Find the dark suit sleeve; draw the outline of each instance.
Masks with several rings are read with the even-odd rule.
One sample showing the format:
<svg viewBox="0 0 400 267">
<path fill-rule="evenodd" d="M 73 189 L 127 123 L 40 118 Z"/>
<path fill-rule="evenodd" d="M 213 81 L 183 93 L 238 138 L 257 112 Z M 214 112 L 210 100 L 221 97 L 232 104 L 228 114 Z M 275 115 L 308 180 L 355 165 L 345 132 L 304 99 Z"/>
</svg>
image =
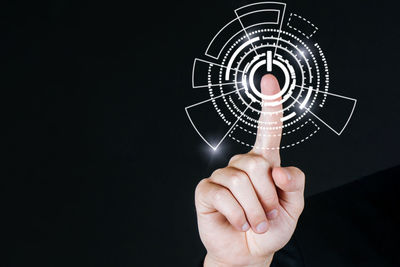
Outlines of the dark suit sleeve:
<svg viewBox="0 0 400 267">
<path fill-rule="evenodd" d="M 383 267 L 400 266 L 400 258 L 398 254 L 398 248 L 400 217 L 399 213 L 400 179 L 400 166 L 361 179 L 357 181 L 323 193 L 313 196 L 306 200 L 306 207 L 298 223 L 295 236 L 298 248 L 303 258 L 306 267 L 338 267 L 359 267 Z"/>
</svg>

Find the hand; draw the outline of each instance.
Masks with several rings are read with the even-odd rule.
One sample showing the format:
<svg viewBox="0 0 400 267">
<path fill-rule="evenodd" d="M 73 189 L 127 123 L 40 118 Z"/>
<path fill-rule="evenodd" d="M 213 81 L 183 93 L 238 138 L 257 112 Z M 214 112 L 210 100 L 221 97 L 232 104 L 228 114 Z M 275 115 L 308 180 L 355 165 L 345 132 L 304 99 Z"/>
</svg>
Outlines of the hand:
<svg viewBox="0 0 400 267">
<path fill-rule="evenodd" d="M 274 123 L 276 130 L 265 130 L 266 127 L 259 127 L 256 142 L 252 151 L 246 154 L 233 156 L 227 167 L 215 171 L 210 178 L 204 179 L 197 186 L 195 196 L 198 224 L 201 239 L 207 250 L 204 266 L 269 266 L 275 252 L 282 248 L 290 239 L 294 231 L 299 217 L 304 207 L 304 191 L 305 177 L 302 171 L 294 167 L 280 167 L 280 158 L 279 149 L 282 130 L 281 126 L 282 106 L 267 106 L 263 104 L 262 112 L 259 121 L 259 126 Z M 273 75 L 265 75 L 261 82 L 262 93 L 266 95 L 277 94 L 280 90 L 278 82 Z M 273 150 L 261 149 L 266 148 L 277 148 Z"/>
</svg>

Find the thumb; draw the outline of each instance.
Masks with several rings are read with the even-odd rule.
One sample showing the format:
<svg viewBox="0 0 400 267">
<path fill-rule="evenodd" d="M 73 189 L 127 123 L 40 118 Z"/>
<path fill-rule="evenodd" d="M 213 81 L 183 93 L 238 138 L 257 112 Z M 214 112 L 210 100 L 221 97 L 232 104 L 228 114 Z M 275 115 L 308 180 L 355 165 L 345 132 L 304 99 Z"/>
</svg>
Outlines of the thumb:
<svg viewBox="0 0 400 267">
<path fill-rule="evenodd" d="M 277 167 L 272 170 L 272 175 L 275 185 L 280 189 L 279 192 L 280 203 L 289 214 L 293 217 L 298 218 L 302 211 L 304 207 L 304 196 L 305 178 L 305 174 L 299 169 L 295 167 L 287 167 L 285 168 Z"/>
<path fill-rule="evenodd" d="M 279 150 L 282 132 L 282 123 L 281 119 L 283 114 L 282 109 L 282 104 L 281 102 L 282 98 L 280 94 L 280 87 L 276 78 L 271 74 L 267 74 L 262 77 L 261 84 L 261 91 L 263 96 L 261 112 L 258 124 L 257 136 L 254 147 L 252 152 L 261 155 L 271 161 L 280 165 L 280 159 Z"/>
</svg>

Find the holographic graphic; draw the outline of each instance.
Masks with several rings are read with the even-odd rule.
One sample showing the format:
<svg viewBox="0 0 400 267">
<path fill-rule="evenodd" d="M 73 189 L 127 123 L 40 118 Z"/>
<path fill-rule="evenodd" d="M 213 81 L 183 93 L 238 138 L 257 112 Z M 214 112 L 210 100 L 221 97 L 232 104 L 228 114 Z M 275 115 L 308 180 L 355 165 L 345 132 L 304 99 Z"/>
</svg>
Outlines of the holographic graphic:
<svg viewBox="0 0 400 267">
<path fill-rule="evenodd" d="M 188 118 L 199 135 L 214 151 L 228 138 L 245 146 L 252 147 L 259 127 L 274 127 L 258 121 L 260 116 L 262 102 L 272 106 L 282 104 L 282 140 L 280 147 L 264 147 L 260 149 L 285 149 L 304 142 L 316 134 L 322 127 L 326 127 L 339 136 L 343 133 L 351 118 L 357 103 L 356 99 L 329 92 L 330 77 L 327 60 L 319 44 L 314 39 L 320 30 L 313 23 L 297 14 L 287 12 L 286 3 L 274 2 L 259 2 L 234 9 L 234 19 L 221 28 L 212 39 L 201 58 L 195 58 L 192 73 L 192 86 L 196 94 L 205 96 L 195 103 L 184 108 Z M 262 76 L 268 73 L 274 74 L 280 83 L 281 91 L 274 95 L 262 95 L 259 84 Z M 219 126 L 208 122 L 215 121 L 206 119 L 211 109 L 217 115 Z M 219 134 L 213 134 L 213 127 L 219 129 Z"/>
</svg>

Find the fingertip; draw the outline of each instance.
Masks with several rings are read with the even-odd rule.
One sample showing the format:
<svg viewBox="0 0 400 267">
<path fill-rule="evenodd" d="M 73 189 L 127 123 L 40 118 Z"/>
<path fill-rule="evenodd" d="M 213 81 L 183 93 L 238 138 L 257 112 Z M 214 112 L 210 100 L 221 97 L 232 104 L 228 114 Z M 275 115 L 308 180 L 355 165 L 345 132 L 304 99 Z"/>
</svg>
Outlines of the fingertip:
<svg viewBox="0 0 400 267">
<path fill-rule="evenodd" d="M 250 224 L 249 226 L 248 222 L 245 222 L 241 227 L 240 231 L 241 230 L 243 232 L 245 232 L 249 230 L 250 228 Z"/>
<path fill-rule="evenodd" d="M 259 234 L 263 234 L 267 232 L 269 228 L 269 225 L 267 221 L 265 221 L 267 220 L 263 221 L 258 224 L 257 225 L 254 230 L 255 230 L 255 232 Z"/>
<path fill-rule="evenodd" d="M 278 216 L 278 209 L 274 209 L 272 210 L 268 212 L 267 211 L 266 217 L 267 215 L 268 220 L 273 220 L 277 218 Z"/>
<path fill-rule="evenodd" d="M 270 74 L 267 74 L 263 76 L 261 80 L 261 90 L 262 94 L 267 95 L 273 95 L 279 93 L 280 89 L 279 83 L 277 79 L 274 75 Z"/>
</svg>

